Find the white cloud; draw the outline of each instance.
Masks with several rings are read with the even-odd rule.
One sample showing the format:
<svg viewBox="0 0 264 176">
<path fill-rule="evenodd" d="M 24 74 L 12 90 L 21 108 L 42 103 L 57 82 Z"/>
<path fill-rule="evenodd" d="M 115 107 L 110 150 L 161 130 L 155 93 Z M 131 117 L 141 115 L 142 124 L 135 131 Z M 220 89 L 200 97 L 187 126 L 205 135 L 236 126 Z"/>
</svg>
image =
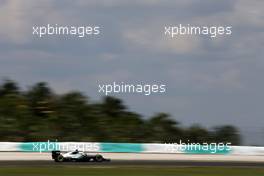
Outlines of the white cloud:
<svg viewBox="0 0 264 176">
<path fill-rule="evenodd" d="M 32 38 L 32 26 L 38 24 L 59 23 L 63 23 L 67 20 L 72 20 L 59 9 L 55 9 L 54 4 L 55 0 L 39 0 L 36 4 L 35 0 L 9 0 L 3 2 L 0 7 L 0 27 L 1 25 L 0 35 L 1 39 L 11 43 L 20 44 L 24 44 L 29 42 Z"/>
<path fill-rule="evenodd" d="M 156 51 L 164 53 L 173 54 L 188 54 L 195 52 L 201 52 L 201 47 L 200 49 L 201 42 L 198 36 L 182 35 L 180 35 L 174 38 L 171 38 L 164 35 L 164 31 L 160 29 L 165 29 L 159 25 L 144 24 L 144 27 L 133 29 L 129 28 L 128 29 L 124 29 L 123 35 L 125 40 L 130 43 L 140 48 L 144 48 L 151 51 L 156 52 Z"/>
<path fill-rule="evenodd" d="M 9 40 L 13 41 L 17 43 L 22 43 L 26 41 L 27 41 L 28 35 L 26 35 L 27 31 L 26 26 L 30 26 L 27 15 L 25 15 L 29 9 L 27 9 L 22 1 L 11 0 L 9 1 L 5 1 L 0 7 L 0 24 L 1 28 L 0 32 L 0 36 L 2 40 L 4 39 L 8 41 Z"/>
</svg>

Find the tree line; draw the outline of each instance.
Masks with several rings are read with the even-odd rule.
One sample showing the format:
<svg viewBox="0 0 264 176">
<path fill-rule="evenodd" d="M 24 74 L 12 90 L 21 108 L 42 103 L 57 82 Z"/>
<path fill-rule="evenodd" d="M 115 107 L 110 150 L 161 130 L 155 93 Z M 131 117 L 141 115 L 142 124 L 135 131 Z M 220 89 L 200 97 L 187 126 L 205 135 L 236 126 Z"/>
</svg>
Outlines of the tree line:
<svg viewBox="0 0 264 176">
<path fill-rule="evenodd" d="M 234 145 L 239 145 L 241 142 L 238 129 L 236 127 L 229 125 L 215 127 L 211 129 L 207 129 L 199 125 L 193 125 L 189 127 L 184 127 L 167 113 L 159 113 L 155 114 L 151 117 L 145 117 L 135 112 L 130 111 L 125 105 L 121 99 L 109 96 L 103 97 L 101 101 L 97 102 L 93 102 L 81 92 L 75 91 L 62 94 L 57 94 L 44 82 L 37 83 L 26 90 L 21 90 L 17 82 L 10 80 L 5 80 L 0 85 L 0 141 L 45 141 L 49 140 L 68 141 L 103 142 L 134 142 L 145 143 L 149 142 L 170 143 L 178 143 L 179 141 L 193 143 L 216 142 L 230 142 Z"/>
</svg>

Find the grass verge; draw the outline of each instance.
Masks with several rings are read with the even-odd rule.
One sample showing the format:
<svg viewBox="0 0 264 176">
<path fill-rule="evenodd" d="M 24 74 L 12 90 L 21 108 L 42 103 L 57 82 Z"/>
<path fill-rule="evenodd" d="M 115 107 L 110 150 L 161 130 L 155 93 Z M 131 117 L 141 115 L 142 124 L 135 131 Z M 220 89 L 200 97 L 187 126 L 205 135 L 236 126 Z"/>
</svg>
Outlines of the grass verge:
<svg viewBox="0 0 264 176">
<path fill-rule="evenodd" d="M 85 176 L 120 176 L 176 176 L 174 175 L 183 176 L 264 176 L 264 169 L 260 168 L 235 168 L 213 167 L 155 167 L 157 166 L 151 167 L 152 166 L 144 167 L 99 167 L 69 166 L 64 167 L 16 167 L 18 168 L 12 167 L 6 167 L 0 168 L 0 175 L 11 176 Z"/>
</svg>

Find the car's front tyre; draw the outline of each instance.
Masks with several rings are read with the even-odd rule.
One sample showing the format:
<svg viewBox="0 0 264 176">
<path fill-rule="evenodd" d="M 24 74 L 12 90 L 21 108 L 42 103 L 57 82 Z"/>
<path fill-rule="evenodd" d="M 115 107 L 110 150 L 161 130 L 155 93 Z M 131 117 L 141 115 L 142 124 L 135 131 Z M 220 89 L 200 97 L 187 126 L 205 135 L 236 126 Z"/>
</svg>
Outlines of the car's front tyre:
<svg viewBox="0 0 264 176">
<path fill-rule="evenodd" d="M 103 156 L 98 154 L 95 156 L 95 161 L 98 162 L 102 162 L 103 160 Z"/>
</svg>

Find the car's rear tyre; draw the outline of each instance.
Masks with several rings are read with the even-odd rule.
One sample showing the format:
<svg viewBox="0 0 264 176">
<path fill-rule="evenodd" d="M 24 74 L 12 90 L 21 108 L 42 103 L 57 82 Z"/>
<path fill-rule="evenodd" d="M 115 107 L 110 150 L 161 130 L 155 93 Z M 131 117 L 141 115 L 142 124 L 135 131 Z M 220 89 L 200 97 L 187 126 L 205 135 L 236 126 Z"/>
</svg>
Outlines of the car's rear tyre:
<svg viewBox="0 0 264 176">
<path fill-rule="evenodd" d="M 95 156 L 95 161 L 98 162 L 102 162 L 103 160 L 103 156 L 98 154 Z"/>
<path fill-rule="evenodd" d="M 55 161 L 58 162 L 63 162 L 64 161 L 64 157 L 61 155 L 59 155 L 56 159 Z"/>
</svg>

